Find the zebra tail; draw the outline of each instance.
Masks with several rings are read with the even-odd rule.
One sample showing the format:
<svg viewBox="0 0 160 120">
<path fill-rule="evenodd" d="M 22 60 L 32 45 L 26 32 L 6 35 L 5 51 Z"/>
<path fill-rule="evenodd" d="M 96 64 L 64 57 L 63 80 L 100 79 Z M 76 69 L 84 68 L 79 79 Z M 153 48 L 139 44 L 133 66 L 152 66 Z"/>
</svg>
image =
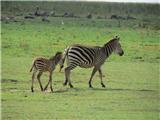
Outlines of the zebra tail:
<svg viewBox="0 0 160 120">
<path fill-rule="evenodd" d="M 62 58 L 60 63 L 58 64 L 60 64 L 60 68 L 59 72 L 61 72 L 62 68 L 64 67 L 64 63 L 67 55 L 68 53 L 69 47 L 65 49 L 63 58 Z"/>
<path fill-rule="evenodd" d="M 34 64 L 34 61 L 30 70 L 30 72 L 32 72 L 35 62 Z"/>
</svg>

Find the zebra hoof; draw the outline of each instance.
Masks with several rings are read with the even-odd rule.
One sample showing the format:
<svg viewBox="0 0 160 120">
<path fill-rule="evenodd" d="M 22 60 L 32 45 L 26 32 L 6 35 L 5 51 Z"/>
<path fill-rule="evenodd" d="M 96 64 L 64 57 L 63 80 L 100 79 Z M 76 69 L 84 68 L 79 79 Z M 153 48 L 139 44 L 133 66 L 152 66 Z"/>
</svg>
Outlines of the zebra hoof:
<svg viewBox="0 0 160 120">
<path fill-rule="evenodd" d="M 54 88 L 50 87 L 51 93 L 53 93 L 53 89 Z"/>
<path fill-rule="evenodd" d="M 44 90 L 42 87 L 41 89 L 42 93 Z"/>
<path fill-rule="evenodd" d="M 63 86 L 66 86 L 67 84 L 67 82 L 65 82 L 64 81 Z"/>
<path fill-rule="evenodd" d="M 42 88 L 41 92 L 45 91 L 43 90 Z"/>
<path fill-rule="evenodd" d="M 34 92 L 33 88 L 31 88 L 31 92 Z"/>
<path fill-rule="evenodd" d="M 46 91 L 47 89 L 47 87 L 45 87 L 43 91 Z"/>
<path fill-rule="evenodd" d="M 69 84 L 70 88 L 74 88 L 72 84 Z"/>
<path fill-rule="evenodd" d="M 101 84 L 103 88 L 107 87 L 103 84 Z"/>
<path fill-rule="evenodd" d="M 51 93 L 53 93 L 53 90 L 51 90 Z"/>
<path fill-rule="evenodd" d="M 93 88 L 93 86 L 91 85 L 89 85 L 89 88 Z"/>
</svg>

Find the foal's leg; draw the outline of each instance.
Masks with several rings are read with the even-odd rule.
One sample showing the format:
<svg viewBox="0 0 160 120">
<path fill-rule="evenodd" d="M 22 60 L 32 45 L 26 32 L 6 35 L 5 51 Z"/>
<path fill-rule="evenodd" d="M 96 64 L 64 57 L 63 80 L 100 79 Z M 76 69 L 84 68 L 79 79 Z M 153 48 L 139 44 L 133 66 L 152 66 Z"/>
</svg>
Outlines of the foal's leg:
<svg viewBox="0 0 160 120">
<path fill-rule="evenodd" d="M 37 71 L 35 70 L 34 69 L 32 76 L 32 82 L 31 87 L 31 91 L 34 92 L 34 88 L 33 90 L 34 86 L 33 87 L 35 75 Z"/>
<path fill-rule="evenodd" d="M 43 91 L 43 87 L 41 83 L 40 78 L 42 74 L 42 72 L 39 72 L 37 76 L 38 81 L 40 85 L 41 91 Z"/>
<path fill-rule="evenodd" d="M 106 88 L 105 87 L 105 86 L 102 79 L 102 73 L 101 69 L 97 70 L 99 71 L 100 78 L 102 87 Z"/>
<path fill-rule="evenodd" d="M 95 67 L 94 67 L 89 81 L 89 87 L 92 88 L 93 88 L 91 83 L 92 81 L 93 76 L 94 76 L 98 69 Z"/>
<path fill-rule="evenodd" d="M 47 89 L 50 82 L 49 80 L 44 89 L 45 91 Z"/>
<path fill-rule="evenodd" d="M 52 75 L 51 74 L 53 73 L 49 73 L 49 80 L 44 89 L 45 91 L 47 89 L 49 84 L 51 84 L 53 83 L 51 83 L 52 81 Z M 51 88 L 50 88 L 53 93 L 53 90 L 52 85 L 51 86 Z"/>
<path fill-rule="evenodd" d="M 51 92 L 53 92 L 52 83 L 52 72 L 50 72 L 49 79 Z"/>
</svg>

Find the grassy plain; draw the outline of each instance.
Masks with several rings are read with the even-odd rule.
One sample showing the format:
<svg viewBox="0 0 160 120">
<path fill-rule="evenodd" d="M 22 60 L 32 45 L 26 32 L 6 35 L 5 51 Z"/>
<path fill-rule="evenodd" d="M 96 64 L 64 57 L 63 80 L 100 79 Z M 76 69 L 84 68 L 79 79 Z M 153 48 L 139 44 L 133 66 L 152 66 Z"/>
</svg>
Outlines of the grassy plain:
<svg viewBox="0 0 160 120">
<path fill-rule="evenodd" d="M 37 120 L 41 119 L 46 120 L 120 120 L 157 120 L 159 112 L 159 70 L 160 52 L 159 35 L 160 31 L 149 28 L 142 28 L 136 27 L 140 20 L 122 20 L 119 28 L 117 20 L 103 19 L 69 18 L 50 18 L 50 23 L 42 22 L 40 18 L 37 18 L 33 20 L 23 20 L 19 17 L 20 22 L 12 22 L 8 24 L 2 23 L 2 29 L 1 33 L 2 37 L 2 78 L 1 82 L 2 88 L 2 120 Z M 76 43 L 87 45 L 102 45 L 111 39 L 114 35 L 119 35 L 121 38 L 121 43 L 125 53 L 123 57 L 120 57 L 116 55 L 112 55 L 102 67 L 104 77 L 103 77 L 106 88 L 101 88 L 98 74 L 97 73 L 93 80 L 93 89 L 88 88 L 88 82 L 92 69 L 86 69 L 76 68 L 71 75 L 71 79 L 75 88 L 64 87 L 62 84 L 64 80 L 64 72 L 58 73 L 58 66 L 54 73 L 53 78 L 54 93 L 46 92 L 40 92 L 37 80 L 35 86 L 35 93 L 30 93 L 31 75 L 29 71 L 32 63 L 32 59 L 36 56 L 43 56 L 48 57 L 53 55 L 57 51 L 62 51 L 69 45 Z M 46 73 L 42 78 L 44 84 L 48 79 Z M 63 19 L 64 25 L 61 24 Z"/>
</svg>

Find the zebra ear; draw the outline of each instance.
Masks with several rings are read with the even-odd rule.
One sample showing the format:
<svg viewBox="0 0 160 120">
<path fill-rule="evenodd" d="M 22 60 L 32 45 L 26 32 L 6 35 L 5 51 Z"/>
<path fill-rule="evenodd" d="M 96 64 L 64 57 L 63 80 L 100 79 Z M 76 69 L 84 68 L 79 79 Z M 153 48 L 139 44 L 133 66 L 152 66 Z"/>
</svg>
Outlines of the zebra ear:
<svg viewBox="0 0 160 120">
<path fill-rule="evenodd" d="M 120 37 L 118 35 L 114 37 L 117 38 L 115 39 L 120 40 Z"/>
</svg>

